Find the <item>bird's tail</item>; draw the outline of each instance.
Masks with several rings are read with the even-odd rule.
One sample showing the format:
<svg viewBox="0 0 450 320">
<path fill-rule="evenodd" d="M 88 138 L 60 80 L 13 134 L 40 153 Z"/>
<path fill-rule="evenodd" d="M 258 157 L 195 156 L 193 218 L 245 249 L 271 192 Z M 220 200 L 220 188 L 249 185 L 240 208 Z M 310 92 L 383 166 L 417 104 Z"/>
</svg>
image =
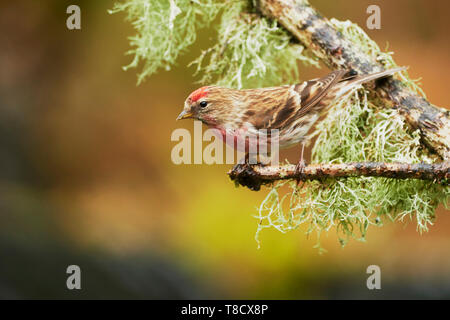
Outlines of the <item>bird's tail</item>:
<svg viewBox="0 0 450 320">
<path fill-rule="evenodd" d="M 375 73 L 367 75 L 357 75 L 344 78 L 339 81 L 336 85 L 336 97 L 340 97 L 348 92 L 352 89 L 361 84 L 392 75 L 392 74 L 408 69 L 405 67 L 399 67 Z"/>
<path fill-rule="evenodd" d="M 370 81 L 389 76 L 397 72 L 399 72 L 408 69 L 405 67 L 398 67 L 396 68 L 395 68 L 379 72 L 367 75 L 357 76 L 353 79 L 350 80 L 349 85 L 350 83 L 354 86 L 365 83 Z"/>
</svg>

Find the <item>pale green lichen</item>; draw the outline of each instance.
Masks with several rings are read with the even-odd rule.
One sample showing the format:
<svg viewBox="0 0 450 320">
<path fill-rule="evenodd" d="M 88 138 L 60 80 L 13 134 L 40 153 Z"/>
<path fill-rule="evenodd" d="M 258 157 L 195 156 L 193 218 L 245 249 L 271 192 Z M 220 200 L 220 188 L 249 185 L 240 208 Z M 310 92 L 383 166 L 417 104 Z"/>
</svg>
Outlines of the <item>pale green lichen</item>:
<svg viewBox="0 0 450 320">
<path fill-rule="evenodd" d="M 180 54 L 196 41 L 198 30 L 207 25 L 223 10 L 217 32 L 217 40 L 215 45 L 203 51 L 201 55 L 190 64 L 196 66 L 197 74 L 203 74 L 199 82 L 206 84 L 216 84 L 236 88 L 278 85 L 299 80 L 297 63 L 300 61 L 318 66 L 318 62 L 304 51 L 304 47 L 297 43 L 292 43 L 291 38 L 285 30 L 279 27 L 277 23 L 254 13 L 252 2 L 245 0 L 230 0 L 226 1 L 214 0 L 129 0 L 115 4 L 111 13 L 124 11 L 138 33 L 130 39 L 131 50 L 127 52 L 135 58 L 125 69 L 144 64 L 138 78 L 138 83 L 161 68 L 169 70 Z"/>
<path fill-rule="evenodd" d="M 217 43 L 212 47 L 204 51 L 192 64 L 197 65 L 197 73 L 202 73 L 201 83 L 215 83 L 219 85 L 238 88 L 246 88 L 277 85 L 299 81 L 298 70 L 298 61 L 318 66 L 317 60 L 309 56 L 302 45 L 291 42 L 291 38 L 286 31 L 278 26 L 277 22 L 262 18 L 259 14 L 251 13 L 251 7 L 246 0 L 231 6 L 223 15 L 218 31 L 219 35 Z"/>
<path fill-rule="evenodd" d="M 335 226 L 343 245 L 351 237 L 364 238 L 369 225 L 380 225 L 385 218 L 393 220 L 415 219 L 420 232 L 428 230 L 428 226 L 433 222 L 435 209 L 440 202 L 447 206 L 450 199 L 450 187 L 428 181 L 416 180 L 401 180 L 371 177 L 354 177 L 343 179 L 332 179 L 320 182 L 316 181 L 306 182 L 302 188 L 297 188 L 295 182 L 277 182 L 259 208 L 257 238 L 262 229 L 272 227 L 283 232 L 295 229 L 305 223 L 309 225 L 308 233 L 315 230 L 319 233 Z M 406 124 L 395 110 L 378 109 L 368 100 L 364 89 L 351 93 L 349 97 L 338 102 L 332 107 L 325 120 L 318 124 L 316 130 L 317 139 L 312 152 L 312 163 L 342 163 L 356 161 L 376 161 L 414 163 L 422 162 L 431 163 L 436 161 L 420 143 L 419 131 L 408 133 Z M 279 192 L 280 188 L 288 186 L 290 191 Z"/>
<path fill-rule="evenodd" d="M 187 50 L 187 48 L 195 42 L 198 29 L 206 26 L 214 19 L 225 4 L 223 1 L 209 0 L 127 0 L 116 4 L 108 13 L 127 12 L 127 19 L 131 22 L 137 33 L 129 39 L 132 48 L 126 53 L 134 56 L 132 62 L 123 69 L 134 68 L 143 63 L 142 69 L 138 77 L 138 83 L 142 82 L 145 78 L 156 72 L 160 67 L 168 70 L 176 61 L 179 55 Z"/>
</svg>

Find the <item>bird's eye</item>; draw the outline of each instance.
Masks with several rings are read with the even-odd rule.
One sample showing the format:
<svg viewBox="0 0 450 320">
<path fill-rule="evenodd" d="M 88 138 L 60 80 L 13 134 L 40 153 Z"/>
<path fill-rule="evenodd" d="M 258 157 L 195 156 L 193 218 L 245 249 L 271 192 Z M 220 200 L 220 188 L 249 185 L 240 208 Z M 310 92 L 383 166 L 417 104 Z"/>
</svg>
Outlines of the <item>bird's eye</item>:
<svg viewBox="0 0 450 320">
<path fill-rule="evenodd" d="M 203 108 L 205 108 L 207 106 L 207 102 L 205 101 L 201 101 L 200 103 L 200 107 Z"/>
</svg>

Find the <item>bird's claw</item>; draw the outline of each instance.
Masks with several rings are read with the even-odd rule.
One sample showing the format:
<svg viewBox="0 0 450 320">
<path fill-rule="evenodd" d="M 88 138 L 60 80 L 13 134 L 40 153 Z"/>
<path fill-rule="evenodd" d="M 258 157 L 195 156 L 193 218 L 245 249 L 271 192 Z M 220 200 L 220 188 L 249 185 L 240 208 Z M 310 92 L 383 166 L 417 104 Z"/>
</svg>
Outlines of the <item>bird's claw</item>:
<svg viewBox="0 0 450 320">
<path fill-rule="evenodd" d="M 302 178 L 303 173 L 305 166 L 306 168 L 306 162 L 302 159 L 300 159 L 295 168 L 296 184 L 297 188 Z"/>
</svg>

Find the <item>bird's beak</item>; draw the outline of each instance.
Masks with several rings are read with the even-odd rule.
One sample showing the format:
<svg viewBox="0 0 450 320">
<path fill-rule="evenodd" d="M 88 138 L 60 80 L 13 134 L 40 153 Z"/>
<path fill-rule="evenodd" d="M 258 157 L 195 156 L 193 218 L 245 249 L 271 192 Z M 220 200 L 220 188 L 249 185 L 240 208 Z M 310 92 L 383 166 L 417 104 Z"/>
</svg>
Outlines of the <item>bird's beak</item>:
<svg viewBox="0 0 450 320">
<path fill-rule="evenodd" d="M 187 118 L 191 118 L 193 117 L 193 113 L 191 111 L 187 110 L 183 110 L 178 116 L 176 120 L 187 119 Z"/>
</svg>

